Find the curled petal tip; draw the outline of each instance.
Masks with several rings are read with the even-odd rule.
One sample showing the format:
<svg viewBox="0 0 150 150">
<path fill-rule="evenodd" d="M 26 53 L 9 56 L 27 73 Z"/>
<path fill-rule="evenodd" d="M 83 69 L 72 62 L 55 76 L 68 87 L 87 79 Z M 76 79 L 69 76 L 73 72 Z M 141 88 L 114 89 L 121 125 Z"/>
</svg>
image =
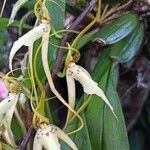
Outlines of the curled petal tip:
<svg viewBox="0 0 150 150">
<path fill-rule="evenodd" d="M 57 128 L 56 132 L 58 137 L 66 143 L 74 150 L 78 150 L 77 146 L 75 144 L 68 135 L 64 133 L 61 129 L 55 126 L 56 130 Z"/>
</svg>

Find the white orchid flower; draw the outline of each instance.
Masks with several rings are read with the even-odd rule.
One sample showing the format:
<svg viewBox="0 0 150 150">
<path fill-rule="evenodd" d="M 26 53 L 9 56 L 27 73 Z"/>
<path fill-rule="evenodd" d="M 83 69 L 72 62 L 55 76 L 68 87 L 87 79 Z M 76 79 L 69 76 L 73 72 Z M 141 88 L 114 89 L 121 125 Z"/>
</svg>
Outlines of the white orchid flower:
<svg viewBox="0 0 150 150">
<path fill-rule="evenodd" d="M 24 45 L 24 46 L 28 46 L 30 50 L 31 48 L 32 50 L 33 43 L 38 39 L 42 37 L 48 30 L 49 25 L 48 24 L 46 20 L 43 20 L 41 24 L 38 26 L 34 28 L 30 31 L 21 37 L 16 41 L 14 43 L 12 48 L 10 52 L 9 61 L 9 67 L 12 72 L 12 61 L 14 56 L 19 49 Z"/>
<path fill-rule="evenodd" d="M 104 101 L 109 107 L 113 113 L 116 118 L 117 118 L 114 112 L 113 108 L 105 95 L 103 91 L 98 85 L 98 83 L 97 83 L 92 79 L 90 75 L 84 68 L 80 66 L 75 64 L 76 63 L 71 63 L 68 67 L 66 74 L 67 78 L 67 81 L 69 81 L 69 83 L 66 83 L 69 85 L 68 88 L 69 88 L 68 91 L 68 95 L 73 95 L 74 89 L 73 87 L 73 91 L 72 91 L 70 86 L 71 85 L 72 87 L 73 85 L 73 80 L 71 79 L 74 79 L 80 82 L 83 87 L 84 92 L 88 94 L 95 94 L 103 99 Z M 74 98 L 69 100 L 69 104 L 70 102 L 73 109 L 74 108 L 75 102 L 74 103 L 75 99 L 75 96 Z"/>
<path fill-rule="evenodd" d="M 12 118 L 15 108 L 16 105 L 18 100 L 18 94 L 13 93 L 9 93 L 8 97 L 7 97 L 2 101 L 0 103 L 0 128 L 3 124 L 6 128 L 10 129 L 11 122 Z"/>
<path fill-rule="evenodd" d="M 78 150 L 76 146 L 70 138 L 59 128 L 54 125 L 50 124 L 52 125 L 46 125 L 43 127 L 37 130 L 34 140 L 33 146 L 33 150 L 42 150 L 44 148 L 47 150 L 61 150 L 61 146 L 58 139 L 59 139 L 59 138 L 65 142 L 74 150 Z"/>
</svg>

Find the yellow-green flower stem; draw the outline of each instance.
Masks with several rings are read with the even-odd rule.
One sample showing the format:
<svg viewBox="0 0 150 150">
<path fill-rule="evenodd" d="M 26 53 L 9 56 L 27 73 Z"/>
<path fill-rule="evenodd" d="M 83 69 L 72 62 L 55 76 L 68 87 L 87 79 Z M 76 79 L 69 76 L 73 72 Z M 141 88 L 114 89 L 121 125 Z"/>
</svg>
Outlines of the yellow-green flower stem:
<svg viewBox="0 0 150 150">
<path fill-rule="evenodd" d="M 40 50 L 40 45 L 36 51 L 34 58 L 34 69 L 35 77 L 36 81 L 41 93 L 41 95 L 39 99 L 39 101 L 36 108 L 36 111 L 44 117 L 38 119 L 39 121 L 38 125 L 39 124 L 42 122 L 50 123 L 49 122 L 48 120 L 45 116 L 45 102 L 46 94 L 43 86 L 40 80 L 39 81 L 39 76 L 38 75 L 36 66 L 37 62 L 36 64 L 37 60 L 37 57 Z M 36 115 L 34 115 L 33 120 L 36 119 Z"/>
<path fill-rule="evenodd" d="M 33 100 L 32 95 L 36 96 L 35 97 L 37 107 L 39 103 L 38 98 L 39 100 L 38 96 L 35 83 L 34 76 L 33 64 L 32 60 L 33 56 L 33 45 L 31 46 L 29 46 L 29 64 L 30 72 L 31 82 L 33 90 L 33 94 L 31 95 L 30 100 L 31 107 L 34 113 L 33 124 L 34 127 L 36 127 L 39 122 L 36 122 L 42 120 L 43 120 L 47 122 L 48 121 L 47 118 L 46 118 L 38 112 L 36 110 L 33 105 Z M 35 116 L 39 116 L 38 117 L 36 121 Z"/>
<path fill-rule="evenodd" d="M 34 78 L 33 65 L 32 59 L 33 57 L 33 45 L 29 46 L 29 65 L 30 71 L 31 83 L 33 88 L 35 99 L 36 97 L 36 101 L 38 104 L 38 95 L 36 89 L 35 81 Z"/>
<path fill-rule="evenodd" d="M 33 105 L 33 99 L 32 98 L 34 98 L 32 97 L 32 94 L 30 98 L 30 104 L 32 109 L 34 113 L 34 116 L 37 116 L 35 118 L 33 118 L 32 123 L 34 128 L 37 128 L 39 125 L 40 120 L 45 120 L 45 117 L 42 116 L 40 113 L 37 112 Z M 32 93 L 33 93 L 33 89 L 32 89 Z M 39 120 L 39 119 L 41 119 Z M 46 121 L 47 122 L 47 120 Z"/>
<path fill-rule="evenodd" d="M 86 107 L 89 103 L 92 97 L 92 95 L 91 95 L 87 97 L 85 101 L 82 105 L 77 111 L 78 114 L 80 114 Z M 71 122 L 75 117 L 76 116 L 71 116 L 73 117 L 68 121 Z"/>
<path fill-rule="evenodd" d="M 77 44 L 80 39 L 92 26 L 96 23 L 99 18 L 100 20 L 101 12 L 101 0 L 98 0 L 98 11 L 96 16 L 93 21 L 80 32 L 71 45 L 71 47 L 76 47 Z"/>
</svg>

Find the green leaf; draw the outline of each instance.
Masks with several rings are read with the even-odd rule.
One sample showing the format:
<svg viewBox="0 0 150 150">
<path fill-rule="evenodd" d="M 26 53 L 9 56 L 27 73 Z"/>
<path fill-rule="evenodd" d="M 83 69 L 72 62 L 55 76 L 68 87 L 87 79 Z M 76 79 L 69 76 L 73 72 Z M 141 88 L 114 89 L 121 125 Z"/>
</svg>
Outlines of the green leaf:
<svg viewBox="0 0 150 150">
<path fill-rule="evenodd" d="M 132 13 L 128 13 L 128 14 L 122 16 L 115 20 L 109 24 L 105 26 L 101 29 L 98 29 L 94 31 L 88 33 L 83 36 L 80 40 L 77 46 L 77 49 L 79 49 L 81 48 L 90 41 L 92 41 L 96 39 L 103 39 L 106 43 L 107 44 L 113 44 L 121 40 L 127 36 L 134 30 L 137 25 L 138 21 L 138 16 L 136 14 Z"/>
<path fill-rule="evenodd" d="M 52 0 L 46 0 L 46 3 L 45 3 L 48 10 L 51 16 L 51 19 L 52 25 L 55 29 L 56 30 L 60 30 L 64 28 L 65 12 L 65 0 L 54 0 L 56 1 Z"/>
<path fill-rule="evenodd" d="M 13 117 L 12 119 L 11 128 L 12 129 L 15 140 L 21 140 L 21 139 L 23 136 L 23 132 L 19 123 L 17 119 L 15 118 L 17 117 Z"/>
<path fill-rule="evenodd" d="M 9 19 L 7 18 L 0 18 L 0 30 L 6 30 L 9 28 L 7 27 L 11 27 L 9 26 L 8 25 Z M 11 25 L 11 26 L 16 27 L 19 27 L 20 21 L 15 20 Z M 25 24 L 23 24 L 22 28 L 31 29 L 32 29 L 32 26 Z"/>
<path fill-rule="evenodd" d="M 142 41 L 143 35 L 139 36 L 139 33 L 143 33 L 143 26 L 140 24 L 138 24 L 134 31 L 128 36 L 124 39 L 117 43 L 110 46 L 104 50 L 99 61 L 96 66 L 93 73 L 93 79 L 99 83 L 99 85 L 105 92 L 109 101 L 114 108 L 115 114 L 117 115 L 119 122 L 115 119 L 112 113 L 99 97 L 93 95 L 90 102 L 86 108 L 81 114 L 82 118 L 83 116 L 85 126 L 82 130 L 71 136 L 77 145 L 78 148 L 84 150 L 97 150 L 95 149 L 104 150 L 129 150 L 129 146 L 126 128 L 123 115 L 122 110 L 116 88 L 117 84 L 118 76 L 118 61 L 114 61 L 111 57 L 114 51 L 116 56 L 118 56 L 118 59 L 124 60 L 124 54 L 127 54 L 131 49 L 134 54 L 130 59 L 125 60 L 129 60 L 134 57 L 142 42 L 137 43 L 137 41 Z M 74 119 L 67 127 L 66 132 L 74 130 L 78 125 L 78 120 Z M 76 105 L 78 109 L 83 103 L 85 99 L 85 96 L 82 96 L 78 104 Z M 62 146 L 64 150 L 69 148 L 63 142 Z"/>
<path fill-rule="evenodd" d="M 116 50 L 112 51 L 111 50 L 110 57 L 115 59 L 123 63 L 125 63 L 129 61 L 135 57 L 138 53 L 140 49 L 140 47 L 143 41 L 144 35 L 144 29 L 142 24 L 139 24 L 135 29 L 133 33 L 132 34 L 132 35 L 127 36 L 125 39 L 118 43 L 113 45 L 114 46 L 111 46 L 116 48 Z M 121 50 L 121 54 L 120 52 Z M 125 45 L 127 46 L 124 46 Z"/>
</svg>

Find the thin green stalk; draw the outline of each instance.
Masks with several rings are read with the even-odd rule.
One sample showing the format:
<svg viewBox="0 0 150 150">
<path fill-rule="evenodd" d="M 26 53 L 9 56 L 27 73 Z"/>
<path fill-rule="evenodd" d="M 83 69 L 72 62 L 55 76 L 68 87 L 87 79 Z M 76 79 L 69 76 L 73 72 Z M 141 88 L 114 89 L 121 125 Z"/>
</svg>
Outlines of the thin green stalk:
<svg viewBox="0 0 150 150">
<path fill-rule="evenodd" d="M 98 11 L 96 16 L 93 21 L 80 32 L 71 45 L 71 47 L 76 47 L 77 44 L 80 39 L 92 26 L 96 23 L 99 18 L 100 20 L 101 12 L 101 0 L 98 0 Z"/>
</svg>

